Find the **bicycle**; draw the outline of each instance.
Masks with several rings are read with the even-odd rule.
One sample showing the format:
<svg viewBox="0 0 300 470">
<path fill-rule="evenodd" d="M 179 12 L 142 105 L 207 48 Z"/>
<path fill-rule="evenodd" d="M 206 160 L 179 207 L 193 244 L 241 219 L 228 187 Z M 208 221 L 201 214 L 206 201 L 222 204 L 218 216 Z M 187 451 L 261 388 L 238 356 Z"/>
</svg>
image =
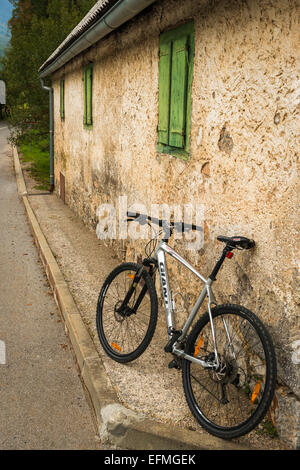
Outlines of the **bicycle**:
<svg viewBox="0 0 300 470">
<path fill-rule="evenodd" d="M 230 237 L 218 236 L 217 239 L 225 244 L 221 255 L 208 278 L 204 278 L 195 268 L 167 244 L 174 231 L 203 230 L 196 225 L 164 220 L 137 213 L 127 213 L 127 222 L 136 221 L 143 225 L 147 223 L 155 224 L 163 228 L 146 246 L 146 257 L 141 264 L 126 262 L 116 267 L 109 275 L 103 285 L 98 298 L 96 318 L 98 336 L 103 349 L 110 358 L 121 363 L 126 363 L 137 359 L 150 344 L 156 327 L 158 311 L 158 300 L 154 280 L 154 276 L 158 270 L 161 285 L 168 332 L 168 342 L 164 348 L 165 352 L 172 354 L 173 358 L 169 364 L 170 368 L 181 369 L 184 392 L 189 408 L 199 424 L 211 434 L 224 439 L 236 438 L 248 433 L 260 423 L 269 409 L 274 393 L 277 374 L 276 358 L 271 336 L 262 322 L 254 313 L 242 306 L 230 304 L 218 305 L 212 290 L 212 285 L 225 259 L 232 258 L 234 249 L 247 250 L 255 246 L 254 240 L 239 236 Z M 204 285 L 182 329 L 177 330 L 174 319 L 174 301 L 170 290 L 166 258 L 167 253 L 194 274 Z M 206 297 L 208 298 L 208 310 L 191 326 L 201 305 Z"/>
</svg>

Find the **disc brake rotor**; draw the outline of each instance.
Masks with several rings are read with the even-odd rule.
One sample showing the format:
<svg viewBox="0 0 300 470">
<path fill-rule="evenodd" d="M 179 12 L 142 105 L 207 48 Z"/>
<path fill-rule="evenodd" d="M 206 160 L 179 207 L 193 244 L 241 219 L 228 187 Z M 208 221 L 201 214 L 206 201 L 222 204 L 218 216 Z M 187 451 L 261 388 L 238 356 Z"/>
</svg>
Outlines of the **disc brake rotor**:
<svg viewBox="0 0 300 470">
<path fill-rule="evenodd" d="M 223 358 L 220 358 L 220 364 L 217 370 L 211 369 L 208 370 L 209 375 L 211 379 L 215 382 L 223 384 L 233 383 L 236 379 L 237 377 L 238 369 L 236 364 L 234 360 L 227 360 Z"/>
</svg>

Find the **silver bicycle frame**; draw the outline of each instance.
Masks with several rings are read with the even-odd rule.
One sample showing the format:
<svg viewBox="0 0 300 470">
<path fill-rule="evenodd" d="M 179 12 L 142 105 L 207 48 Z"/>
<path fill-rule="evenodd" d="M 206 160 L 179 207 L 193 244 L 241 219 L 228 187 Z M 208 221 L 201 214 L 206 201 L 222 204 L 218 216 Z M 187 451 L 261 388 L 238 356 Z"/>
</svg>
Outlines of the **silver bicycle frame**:
<svg viewBox="0 0 300 470">
<path fill-rule="evenodd" d="M 157 260 L 160 277 L 164 303 L 169 339 L 171 338 L 171 331 L 176 329 L 174 318 L 174 311 L 172 297 L 169 283 L 165 252 L 182 264 L 200 279 L 204 284 L 204 286 L 190 313 L 189 317 L 184 325 L 180 336 L 173 346 L 172 353 L 178 356 L 201 365 L 204 367 L 219 367 L 219 362 L 217 350 L 215 333 L 211 310 L 211 304 L 217 305 L 216 300 L 212 291 L 211 285 L 213 281 L 210 279 L 205 279 L 193 266 L 180 256 L 177 252 L 167 245 L 166 241 L 161 241 L 153 254 L 153 258 Z M 178 344 L 186 337 L 188 330 L 194 319 L 206 296 L 208 297 L 208 310 L 211 328 L 212 337 L 214 346 L 215 361 L 212 365 L 200 359 L 189 355 L 182 350 L 177 348 Z"/>
</svg>

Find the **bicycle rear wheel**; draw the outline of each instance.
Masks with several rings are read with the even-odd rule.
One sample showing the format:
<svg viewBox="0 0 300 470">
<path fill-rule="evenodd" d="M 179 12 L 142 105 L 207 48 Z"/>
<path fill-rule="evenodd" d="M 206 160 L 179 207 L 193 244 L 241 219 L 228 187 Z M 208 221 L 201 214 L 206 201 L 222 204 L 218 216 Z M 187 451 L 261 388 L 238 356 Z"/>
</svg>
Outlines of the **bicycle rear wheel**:
<svg viewBox="0 0 300 470">
<path fill-rule="evenodd" d="M 99 294 L 96 317 L 97 330 L 100 342 L 108 356 L 117 362 L 124 363 L 132 361 L 140 356 L 145 350 L 149 344 L 153 336 L 157 321 L 158 304 L 156 290 L 151 276 L 147 271 L 143 271 L 142 277 L 136 286 L 133 294 L 128 303 L 123 310 L 120 308 L 132 283 L 136 273 L 141 266 L 134 263 L 123 263 L 114 269 L 106 279 Z"/>
<path fill-rule="evenodd" d="M 210 433 L 221 438 L 230 439 L 246 434 L 259 424 L 268 410 L 274 394 L 277 373 L 275 352 L 270 335 L 263 324 L 253 313 L 241 306 L 227 304 L 218 306 L 212 309 L 217 347 L 220 363 L 219 369 L 204 368 L 187 360 L 183 360 L 182 376 L 186 399 L 191 411 L 198 422 Z M 214 350 L 208 312 L 198 320 L 187 339 L 186 352 L 204 360 L 211 360 L 214 356 Z"/>
</svg>

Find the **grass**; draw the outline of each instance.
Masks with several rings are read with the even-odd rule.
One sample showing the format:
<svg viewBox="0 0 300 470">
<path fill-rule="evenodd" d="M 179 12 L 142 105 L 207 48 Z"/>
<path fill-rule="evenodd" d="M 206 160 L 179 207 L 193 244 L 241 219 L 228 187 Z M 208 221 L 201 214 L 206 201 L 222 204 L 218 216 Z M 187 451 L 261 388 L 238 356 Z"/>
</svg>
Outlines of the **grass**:
<svg viewBox="0 0 300 470">
<path fill-rule="evenodd" d="M 260 435 L 267 435 L 272 438 L 274 438 L 278 437 L 278 434 L 276 429 L 272 422 L 269 419 L 265 418 L 262 422 L 257 430 L 257 434 Z"/>
<path fill-rule="evenodd" d="M 27 162 L 32 163 L 29 170 L 31 175 L 37 184 L 35 188 L 39 190 L 48 190 L 50 183 L 50 157 L 48 147 L 48 141 L 44 139 L 38 139 L 33 137 L 32 139 L 28 138 L 20 145 L 20 149 L 22 156 L 23 162 Z"/>
</svg>

